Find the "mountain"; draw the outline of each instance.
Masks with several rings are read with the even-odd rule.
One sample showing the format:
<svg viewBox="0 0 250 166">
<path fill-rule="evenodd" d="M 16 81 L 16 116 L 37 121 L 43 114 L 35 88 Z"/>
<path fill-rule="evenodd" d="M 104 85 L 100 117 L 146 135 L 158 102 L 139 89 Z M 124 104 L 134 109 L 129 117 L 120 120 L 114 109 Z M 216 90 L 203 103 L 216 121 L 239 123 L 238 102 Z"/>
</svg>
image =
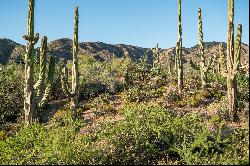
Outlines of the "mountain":
<svg viewBox="0 0 250 166">
<path fill-rule="evenodd" d="M 150 52 L 148 53 L 151 58 L 153 54 L 151 50 L 149 49 L 133 46 L 121 44 L 114 45 L 101 42 L 81 42 L 83 43 L 79 43 L 79 55 L 85 55 L 87 54 L 92 55 L 97 59 L 102 61 L 110 58 L 114 55 L 119 58 L 123 57 L 127 53 L 131 58 L 135 60 L 140 58 L 144 53 L 146 51 Z M 62 58 L 66 60 L 70 60 L 72 56 L 72 40 L 70 39 L 65 38 L 57 40 L 48 43 L 48 49 L 50 53 L 51 54 L 60 58 Z"/>
<path fill-rule="evenodd" d="M 22 47 L 21 45 L 9 39 L 4 38 L 0 38 L 0 64 L 6 64 L 10 58 L 12 53 L 16 52 L 17 49 Z M 16 54 L 24 54 L 22 53 L 26 51 L 25 50 L 21 50 Z"/>
<path fill-rule="evenodd" d="M 80 42 L 79 45 L 79 56 L 88 54 L 93 56 L 97 59 L 101 61 L 111 58 L 113 55 L 119 58 L 125 56 L 129 56 L 134 60 L 138 60 L 146 51 L 148 54 L 151 62 L 153 56 L 154 48 L 145 48 L 134 46 L 122 44 L 118 44 L 114 45 L 101 42 Z M 9 60 L 18 63 L 23 63 L 24 56 L 25 50 L 25 46 L 19 44 L 13 41 L 8 39 L 4 39 L 0 38 L 0 64 L 6 64 Z M 67 38 L 63 38 L 61 39 L 55 40 L 48 43 L 48 53 L 66 61 L 71 59 L 72 55 L 72 40 Z M 218 56 L 219 52 L 219 42 L 204 42 L 205 57 L 211 58 L 215 52 Z M 195 61 L 199 61 L 198 52 L 198 45 L 195 46 L 190 48 L 183 48 L 183 56 L 185 60 L 193 59 L 191 60 Z M 159 49 L 160 53 L 160 57 L 161 63 L 166 64 L 169 58 L 170 57 L 174 58 L 175 54 L 175 47 L 165 49 Z M 241 61 L 244 62 L 249 63 L 249 46 L 243 42 L 241 52 L 242 56 Z M 36 52 L 39 56 L 39 48 L 40 47 L 36 48 Z M 226 48 L 226 43 L 223 43 L 224 48 Z"/>
</svg>

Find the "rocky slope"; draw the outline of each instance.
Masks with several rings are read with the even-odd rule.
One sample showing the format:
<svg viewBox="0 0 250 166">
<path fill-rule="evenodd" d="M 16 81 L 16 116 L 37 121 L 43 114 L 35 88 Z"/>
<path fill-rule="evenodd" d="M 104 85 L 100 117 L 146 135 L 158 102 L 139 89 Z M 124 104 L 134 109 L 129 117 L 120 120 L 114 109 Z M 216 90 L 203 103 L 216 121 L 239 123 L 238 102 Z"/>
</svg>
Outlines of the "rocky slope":
<svg viewBox="0 0 250 166">
<path fill-rule="evenodd" d="M 126 56 L 130 56 L 134 60 L 139 59 L 146 51 L 148 54 L 151 60 L 153 56 L 154 49 L 148 48 L 144 48 L 128 45 L 123 44 L 119 44 L 113 45 L 100 42 L 83 42 L 79 44 L 79 51 L 80 55 L 88 54 L 92 55 L 97 59 L 103 61 L 103 60 L 111 58 L 113 55 L 119 58 Z M 13 41 L 8 39 L 4 39 L 0 38 L 0 64 L 6 64 L 9 60 L 18 63 L 23 63 L 23 59 L 25 51 L 25 46 L 19 44 Z M 71 59 L 72 55 L 72 39 L 62 38 L 64 39 L 59 39 L 48 43 L 48 48 L 49 54 L 53 55 L 57 57 L 66 61 Z M 211 58 L 215 52 L 218 56 L 219 52 L 219 42 L 205 42 L 204 45 L 205 51 L 205 55 L 207 58 Z M 198 45 L 190 48 L 183 48 L 183 52 L 185 60 L 191 59 L 194 61 L 198 61 Z M 175 54 L 175 48 L 170 48 L 166 49 L 160 49 L 160 55 L 161 63 L 166 64 L 169 58 L 170 57 L 174 58 Z M 245 63 L 249 63 L 249 46 L 246 44 L 242 44 L 242 47 L 241 51 L 242 55 L 241 61 Z M 39 56 L 39 46 L 36 51 Z M 226 43 L 223 43 L 223 44 L 226 49 Z"/>
</svg>

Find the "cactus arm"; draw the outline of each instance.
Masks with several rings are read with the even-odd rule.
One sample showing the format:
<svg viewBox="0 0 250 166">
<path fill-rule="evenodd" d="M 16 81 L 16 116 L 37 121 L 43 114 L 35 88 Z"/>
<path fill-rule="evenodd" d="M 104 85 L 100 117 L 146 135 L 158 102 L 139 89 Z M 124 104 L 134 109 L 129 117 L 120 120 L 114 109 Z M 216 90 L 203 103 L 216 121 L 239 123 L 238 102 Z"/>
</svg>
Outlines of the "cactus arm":
<svg viewBox="0 0 250 166">
<path fill-rule="evenodd" d="M 222 75 L 226 75 L 225 74 L 227 71 L 225 61 L 225 56 L 226 58 L 225 54 L 224 50 L 225 51 L 221 42 L 219 45 L 219 53 L 220 57 L 219 57 L 220 71 Z"/>
<path fill-rule="evenodd" d="M 233 71 L 234 75 L 238 72 L 240 60 L 240 52 L 241 46 L 242 30 L 242 26 L 240 23 L 238 26 L 237 32 L 237 36 L 235 42 L 235 50 L 234 55 L 235 53 L 234 58 Z"/>
<path fill-rule="evenodd" d="M 73 95 L 73 94 L 70 89 L 68 82 L 68 70 L 66 66 L 65 65 L 62 69 L 61 78 L 62 87 L 63 91 L 68 97 L 72 97 Z"/>
<path fill-rule="evenodd" d="M 45 77 L 46 67 L 47 51 L 47 37 L 44 36 L 42 39 L 42 41 L 40 51 L 40 65 L 39 78 L 34 87 L 34 89 L 37 89 L 37 97 L 39 101 L 40 99 L 43 94 L 45 87 Z"/>
<path fill-rule="evenodd" d="M 39 39 L 39 33 L 36 33 L 35 36 L 24 35 L 23 38 L 28 41 L 29 41 L 33 44 L 35 45 L 37 43 Z"/>
<path fill-rule="evenodd" d="M 48 100 L 49 95 L 50 96 L 53 86 L 54 75 L 55 69 L 55 59 L 52 55 L 49 60 L 49 65 L 48 76 L 46 85 L 46 89 L 42 98 L 40 102 L 39 101 L 39 106 L 40 108 L 44 107 Z"/>
</svg>

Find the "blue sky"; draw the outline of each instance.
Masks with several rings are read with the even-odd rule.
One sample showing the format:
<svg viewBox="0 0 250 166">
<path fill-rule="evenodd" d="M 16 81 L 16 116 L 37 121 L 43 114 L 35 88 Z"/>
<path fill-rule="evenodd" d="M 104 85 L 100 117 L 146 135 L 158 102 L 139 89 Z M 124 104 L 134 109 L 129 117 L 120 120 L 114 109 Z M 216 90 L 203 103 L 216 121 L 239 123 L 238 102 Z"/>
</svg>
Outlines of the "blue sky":
<svg viewBox="0 0 250 166">
<path fill-rule="evenodd" d="M 177 40 L 177 0 L 36 0 L 35 13 L 35 32 L 40 33 L 40 36 L 46 35 L 49 41 L 61 38 L 72 38 L 73 32 L 74 6 L 78 5 L 80 18 L 79 27 L 79 41 L 84 42 L 99 41 L 112 44 L 127 44 L 150 48 L 155 46 L 159 42 L 159 47 L 164 48 L 174 47 Z M 203 21 L 204 41 L 226 41 L 227 31 L 227 0 L 182 0 L 182 14 L 183 36 L 183 47 L 192 47 L 198 43 L 198 35 L 197 31 L 198 21 L 198 7 L 202 8 Z M 27 0 L 0 0 L 0 38 L 9 38 L 21 44 L 26 44 L 22 37 L 26 32 Z M 243 23 L 243 42 L 249 44 L 249 0 L 235 0 L 235 27 L 239 23 Z"/>
</svg>

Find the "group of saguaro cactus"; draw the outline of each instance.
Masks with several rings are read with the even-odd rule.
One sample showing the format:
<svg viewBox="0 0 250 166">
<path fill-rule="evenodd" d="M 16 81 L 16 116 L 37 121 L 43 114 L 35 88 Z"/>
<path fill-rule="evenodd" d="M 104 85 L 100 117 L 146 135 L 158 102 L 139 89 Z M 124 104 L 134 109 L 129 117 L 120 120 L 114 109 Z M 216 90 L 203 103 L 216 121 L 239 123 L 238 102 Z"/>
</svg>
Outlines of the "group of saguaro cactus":
<svg viewBox="0 0 250 166">
<path fill-rule="evenodd" d="M 225 58 L 224 49 L 221 43 L 219 49 L 219 58 L 218 69 L 216 69 L 218 58 L 216 53 L 207 65 L 205 63 L 202 26 L 201 9 L 199 8 L 198 12 L 199 22 L 198 26 L 199 34 L 199 46 L 200 66 L 190 61 L 192 66 L 197 69 L 197 66 L 199 66 L 201 77 L 202 86 L 204 89 L 207 85 L 207 78 L 208 66 L 212 71 L 214 75 L 217 72 L 221 73 L 222 75 L 227 77 L 227 90 L 229 115 L 231 120 L 236 121 L 237 115 L 237 95 L 238 97 L 237 89 L 237 85 L 236 76 L 239 71 L 240 57 L 241 42 L 242 32 L 242 25 L 240 24 L 238 25 L 237 32 L 236 40 L 234 42 L 234 0 L 228 0 L 228 31 L 227 48 L 227 52 L 226 65 L 225 62 Z M 181 49 L 182 49 L 182 41 L 181 34 L 182 36 L 181 21 L 181 0 L 178 0 L 178 41 L 176 47 L 175 67 L 178 71 L 178 89 L 180 94 L 183 87 L 183 69 Z"/>
<path fill-rule="evenodd" d="M 75 10 L 74 30 L 73 43 L 73 50 L 72 69 L 72 85 L 71 90 L 68 84 L 68 70 L 66 66 L 66 64 L 64 64 L 64 66 L 62 70 L 61 80 L 64 93 L 71 99 L 71 108 L 73 117 L 76 118 L 77 114 L 77 110 L 78 96 L 79 92 L 78 91 L 79 78 L 78 63 L 78 16 L 79 18 L 78 11 L 78 7 L 76 7 Z"/>
<path fill-rule="evenodd" d="M 34 14 L 35 0 L 29 0 L 28 3 L 27 35 L 24 36 L 24 38 L 27 42 L 25 58 L 25 75 L 24 98 L 24 109 L 25 115 L 24 119 L 26 124 L 30 124 L 38 119 L 38 110 L 44 107 L 47 102 L 48 98 L 50 95 L 52 88 L 54 76 L 55 66 L 55 58 L 52 56 L 49 57 L 49 62 L 47 78 L 46 77 L 47 50 L 47 38 L 45 35 L 42 39 L 40 51 L 40 63 L 39 78 L 35 85 L 34 82 L 34 64 L 35 54 L 34 45 L 38 42 L 39 38 L 39 34 L 38 33 L 34 35 Z M 77 99 L 78 93 L 78 69 L 77 64 L 78 64 L 77 60 L 78 48 L 78 8 L 76 8 L 75 25 L 74 41 L 73 48 L 73 52 L 72 83 L 72 92 L 70 92 L 68 87 L 64 86 L 65 93 L 69 95 L 72 100 L 72 109 L 76 110 Z M 64 68 L 64 72 L 68 69 Z M 67 85 L 64 81 L 63 85 Z"/>
<path fill-rule="evenodd" d="M 29 0 L 28 5 L 28 16 L 27 35 L 22 36 L 27 40 L 26 52 L 25 57 L 25 75 L 24 98 L 24 102 L 25 120 L 25 124 L 29 124 L 39 117 L 37 117 L 37 110 L 45 105 L 52 88 L 53 78 L 54 77 L 55 61 L 53 57 L 50 57 L 49 62 L 49 66 L 48 77 L 46 81 L 45 77 L 47 57 L 47 37 L 43 37 L 42 39 L 40 51 L 40 69 L 39 78 L 36 84 L 34 84 L 34 64 L 35 54 L 34 45 L 38 42 L 39 38 L 39 34 L 34 34 L 34 8 L 35 4 L 34 0 Z"/>
<path fill-rule="evenodd" d="M 43 37 L 42 39 L 40 51 L 40 65 L 39 78 L 36 84 L 34 84 L 34 64 L 35 54 L 34 45 L 39 41 L 39 34 L 34 34 L 34 12 L 35 0 L 28 0 L 28 18 L 27 33 L 24 37 L 27 42 L 25 60 L 25 76 L 24 99 L 25 121 L 28 124 L 36 119 L 36 114 L 35 110 L 41 108 L 45 105 L 48 98 L 51 92 L 53 81 L 55 66 L 55 59 L 51 56 L 49 59 L 48 76 L 46 80 L 47 45 L 47 37 Z M 226 60 L 226 65 L 225 62 L 225 56 L 222 44 L 220 44 L 220 48 L 218 72 L 227 76 L 227 89 L 229 113 L 232 120 L 236 121 L 237 105 L 237 87 L 236 76 L 239 70 L 241 44 L 242 28 L 241 24 L 238 25 L 236 40 L 234 42 L 234 0 L 228 0 L 228 34 Z M 73 116 L 76 117 L 77 115 L 78 92 L 79 81 L 78 60 L 78 16 L 79 18 L 78 7 L 76 7 L 75 12 L 74 34 L 73 41 L 72 79 L 72 85 L 71 90 L 68 84 L 68 70 L 65 63 L 63 67 L 61 78 L 63 90 L 67 96 L 71 99 L 71 108 Z M 181 95 L 183 88 L 183 69 L 182 46 L 182 37 L 181 14 L 181 0 L 178 0 L 178 40 L 176 45 L 175 68 L 177 70 L 178 80 L 178 91 Z M 199 22 L 198 20 L 199 40 L 199 53 L 200 59 L 199 70 L 200 68 L 202 86 L 204 89 L 207 85 L 207 73 L 209 65 L 205 63 L 204 49 L 202 25 L 201 9 L 199 8 L 198 12 Z M 159 54 L 158 45 L 157 43 L 156 52 L 156 58 L 158 64 L 159 62 Z M 217 60 L 217 55 L 214 55 L 212 62 L 214 66 Z"/>
<path fill-rule="evenodd" d="M 178 80 L 178 90 L 179 94 L 181 94 L 183 89 L 183 66 L 182 49 L 182 34 L 181 17 L 181 0 L 178 0 L 178 40 L 176 46 L 176 53 L 175 64 L 177 68 Z"/>
<path fill-rule="evenodd" d="M 228 25 L 227 54 L 227 90 L 228 100 L 229 104 L 228 104 L 230 119 L 234 121 L 236 121 L 237 117 L 237 108 L 238 110 L 237 101 L 238 94 L 237 91 L 237 85 L 236 76 L 239 71 L 240 55 L 241 44 L 242 30 L 242 25 L 240 24 L 238 25 L 237 32 L 236 40 L 234 42 L 234 0 L 228 0 Z"/>
</svg>

